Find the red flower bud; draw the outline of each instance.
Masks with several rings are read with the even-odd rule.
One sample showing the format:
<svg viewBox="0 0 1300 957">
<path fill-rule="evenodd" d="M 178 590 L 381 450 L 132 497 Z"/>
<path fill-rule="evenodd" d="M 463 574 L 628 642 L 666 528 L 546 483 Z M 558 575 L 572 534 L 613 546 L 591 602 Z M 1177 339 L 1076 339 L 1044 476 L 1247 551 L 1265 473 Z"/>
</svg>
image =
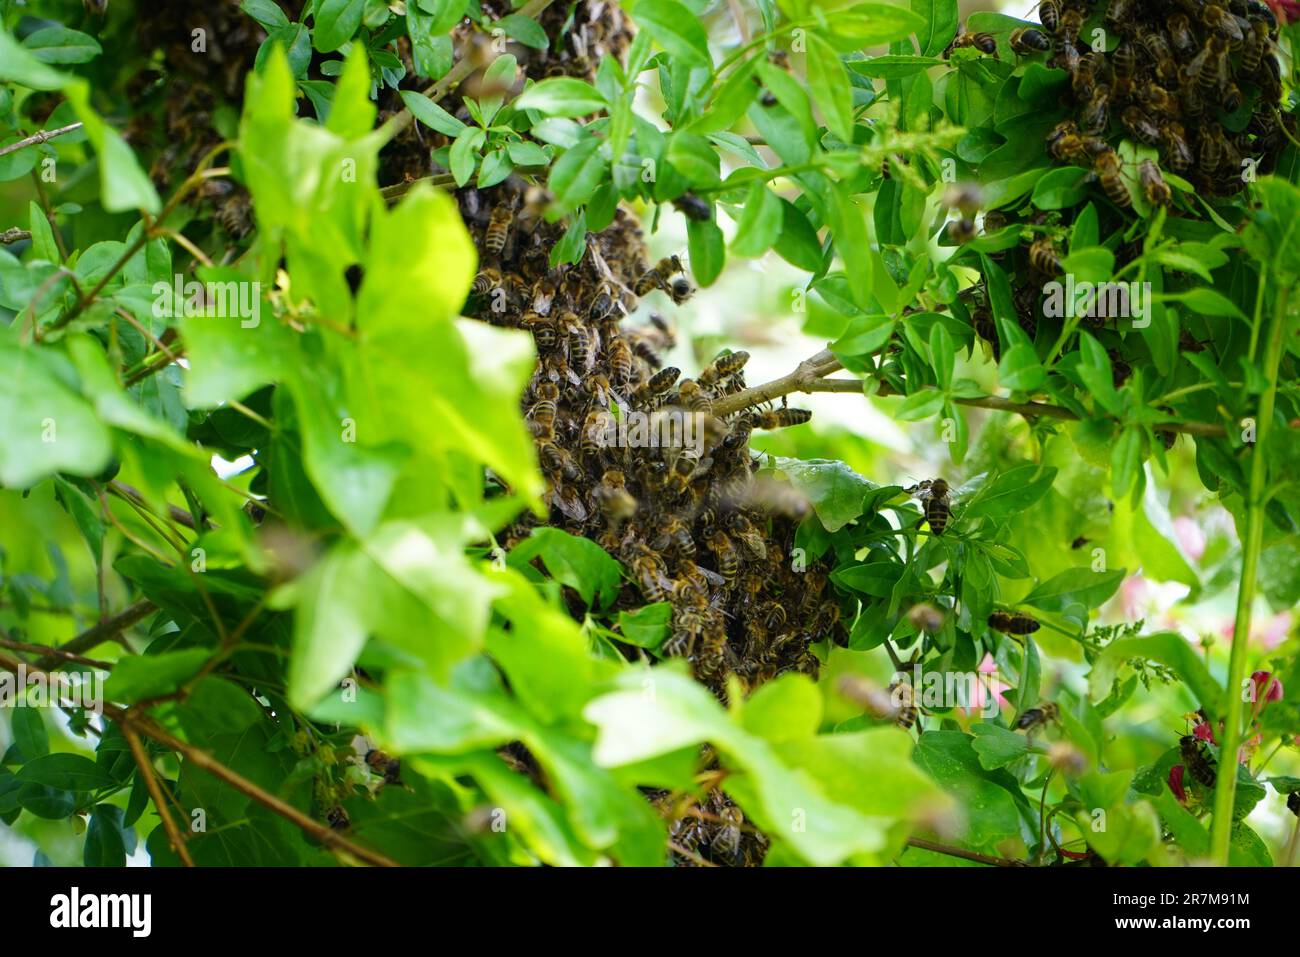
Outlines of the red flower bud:
<svg viewBox="0 0 1300 957">
<path fill-rule="evenodd" d="M 1187 802 L 1187 798 L 1183 783 L 1185 770 L 1184 766 L 1180 764 L 1172 767 L 1169 774 L 1168 785 L 1179 801 L 1185 805 Z"/>
<path fill-rule="evenodd" d="M 1272 676 L 1270 672 L 1260 670 L 1253 673 L 1251 679 L 1255 687 L 1255 700 L 1259 700 L 1262 694 L 1264 702 L 1283 700 L 1283 686 L 1279 678 Z"/>
</svg>

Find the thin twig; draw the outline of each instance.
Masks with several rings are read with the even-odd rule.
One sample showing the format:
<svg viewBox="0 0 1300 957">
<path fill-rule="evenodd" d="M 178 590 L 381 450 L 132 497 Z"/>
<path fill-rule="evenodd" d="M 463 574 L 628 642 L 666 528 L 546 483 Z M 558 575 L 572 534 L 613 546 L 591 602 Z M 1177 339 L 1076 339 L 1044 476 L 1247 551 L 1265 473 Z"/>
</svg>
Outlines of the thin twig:
<svg viewBox="0 0 1300 957">
<path fill-rule="evenodd" d="M 68 661 L 103 670 L 112 670 L 112 663 L 90 658 L 38 644 L 18 641 L 9 637 L 0 637 L 0 646 L 13 650 L 35 654 L 50 655 L 56 655 Z"/>
<path fill-rule="evenodd" d="M 1028 865 L 1021 861 L 982 854 L 961 848 L 930 841 L 925 839 L 912 837 L 905 842 L 910 846 L 974 862 L 1003 867 L 1023 867 Z"/>
<path fill-rule="evenodd" d="M 56 137 L 82 128 L 82 122 L 76 122 L 69 125 L 51 130 L 43 130 L 16 142 L 0 148 L 0 157 L 7 155 L 32 145 L 38 145 Z"/>
<path fill-rule="evenodd" d="M 111 480 L 107 485 L 108 491 L 116 496 L 140 506 L 146 505 L 143 495 L 133 487 L 116 480 Z M 193 516 L 186 510 L 174 505 L 168 504 L 168 513 L 171 520 L 192 530 L 197 530 Z M 205 527 L 209 527 L 209 523 L 205 523 Z"/>
<path fill-rule="evenodd" d="M 30 231 L 14 227 L 0 232 L 0 245 L 7 245 L 30 239 L 31 235 Z"/>
<path fill-rule="evenodd" d="M 146 787 L 162 821 L 166 833 L 173 849 L 186 867 L 195 867 L 194 863 L 185 844 L 184 838 L 178 829 L 163 798 L 156 771 L 146 752 L 137 732 L 130 725 L 123 725 L 123 734 L 129 745 L 140 773 L 144 779 Z"/>
<path fill-rule="evenodd" d="M 70 655 L 75 655 L 108 641 L 112 640 L 155 610 L 157 606 L 147 599 L 143 599 L 133 604 L 117 615 L 102 623 L 96 625 L 50 651 L 38 661 L 37 666 L 41 669 L 47 670 L 57 666 Z"/>
</svg>

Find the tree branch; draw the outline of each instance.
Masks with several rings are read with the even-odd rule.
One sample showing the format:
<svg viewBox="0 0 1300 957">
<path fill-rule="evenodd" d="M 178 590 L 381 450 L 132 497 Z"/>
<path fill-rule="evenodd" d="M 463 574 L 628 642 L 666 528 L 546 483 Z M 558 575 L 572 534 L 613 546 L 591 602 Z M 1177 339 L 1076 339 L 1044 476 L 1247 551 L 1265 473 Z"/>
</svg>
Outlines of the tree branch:
<svg viewBox="0 0 1300 957">
<path fill-rule="evenodd" d="M 0 148 L 0 157 L 7 155 L 32 145 L 38 145 L 56 137 L 80 129 L 83 125 L 81 121 L 51 130 L 43 130 L 16 142 Z"/>
<path fill-rule="evenodd" d="M 314 820 L 218 761 L 205 751 L 173 736 L 145 716 L 104 701 L 102 705 L 102 715 L 120 725 L 125 733 L 129 729 L 150 738 L 170 749 L 178 752 L 197 767 L 284 818 L 332 849 L 346 852 L 362 862 L 376 866 L 398 866 L 396 862 L 381 853 L 359 846 L 341 834 Z M 20 666 L 30 675 L 41 674 L 43 670 L 0 654 L 0 666 L 17 675 Z"/>
<path fill-rule="evenodd" d="M 30 231 L 15 227 L 0 232 L 0 245 L 7 245 L 30 239 L 31 235 Z"/>
<path fill-rule="evenodd" d="M 144 778 L 146 787 L 162 821 L 166 833 L 173 849 L 186 867 L 195 867 L 194 863 L 185 844 L 184 837 L 179 831 L 163 798 L 155 769 L 146 752 L 137 732 L 128 725 L 123 725 L 123 734 L 128 743 L 140 773 Z"/>
<path fill-rule="evenodd" d="M 726 416 L 792 393 L 863 393 L 865 382 L 857 379 L 830 379 L 824 377 L 843 367 L 827 349 L 816 355 L 800 363 L 794 372 L 765 384 L 722 397 L 713 402 L 714 415 Z M 960 405 L 1009 412 L 1028 418 L 1046 417 L 1066 421 L 1078 421 L 1079 417 L 1070 410 L 1058 406 L 1034 402 L 1017 402 L 998 396 L 982 396 L 969 398 L 953 398 L 953 403 Z M 1210 437 L 1226 436 L 1226 427 L 1210 423 L 1188 422 L 1184 423 L 1163 423 L 1152 426 L 1155 431 Z M 886 397 L 900 394 L 885 382 L 879 382 L 875 395 Z"/>
<path fill-rule="evenodd" d="M 961 848 L 930 841 L 925 839 L 912 837 L 905 842 L 910 846 L 974 862 L 1003 867 L 1024 867 L 1028 865 L 1021 861 L 981 854 Z"/>
<path fill-rule="evenodd" d="M 71 657 L 102 643 L 111 640 L 155 610 L 156 606 L 145 598 L 133 604 L 111 619 L 99 623 L 59 646 L 51 650 L 37 662 L 37 667 L 44 670 L 55 667 Z"/>
</svg>

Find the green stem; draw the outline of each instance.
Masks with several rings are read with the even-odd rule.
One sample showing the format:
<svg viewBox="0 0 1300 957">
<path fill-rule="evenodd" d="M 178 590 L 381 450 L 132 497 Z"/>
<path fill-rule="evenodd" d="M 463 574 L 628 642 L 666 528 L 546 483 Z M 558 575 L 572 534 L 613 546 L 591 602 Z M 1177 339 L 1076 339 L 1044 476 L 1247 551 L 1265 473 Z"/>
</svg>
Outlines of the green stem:
<svg viewBox="0 0 1300 957">
<path fill-rule="evenodd" d="M 1284 343 L 1290 292 L 1285 284 L 1279 284 L 1272 327 L 1268 341 L 1263 371 L 1268 384 L 1260 399 L 1256 439 L 1251 455 L 1251 469 L 1246 506 L 1246 528 L 1243 544 L 1243 557 L 1227 684 L 1227 710 L 1214 797 L 1211 839 L 1211 855 L 1214 863 L 1221 866 L 1228 865 L 1232 819 L 1238 768 L 1237 757 L 1242 740 L 1243 696 L 1241 691 L 1244 681 L 1257 573 L 1263 537 L 1265 490 L 1267 473 L 1266 444 L 1274 413 L 1278 374 Z M 1257 302 L 1256 327 L 1262 320 L 1262 309 Z"/>
</svg>

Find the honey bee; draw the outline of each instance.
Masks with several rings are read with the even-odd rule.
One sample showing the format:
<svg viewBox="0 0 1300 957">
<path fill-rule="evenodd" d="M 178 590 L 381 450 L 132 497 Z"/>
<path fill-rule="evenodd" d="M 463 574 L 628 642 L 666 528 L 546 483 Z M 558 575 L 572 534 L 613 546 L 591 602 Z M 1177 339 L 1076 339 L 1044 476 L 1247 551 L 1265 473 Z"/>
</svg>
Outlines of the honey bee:
<svg viewBox="0 0 1300 957">
<path fill-rule="evenodd" d="M 1058 0 L 1043 0 L 1039 5 L 1039 15 L 1041 24 L 1052 34 L 1058 34 L 1060 30 L 1061 13 L 1062 3 Z"/>
<path fill-rule="evenodd" d="M 679 498 L 686 490 L 689 485 L 699 463 L 699 453 L 691 449 L 683 449 L 674 461 L 665 481 L 663 488 L 665 495 L 672 499 Z"/>
<path fill-rule="evenodd" d="M 645 296 L 656 289 L 671 292 L 671 277 L 683 273 L 684 268 L 679 257 L 675 255 L 671 255 L 662 259 L 653 267 L 641 275 L 634 284 L 633 291 L 639 298 Z"/>
<path fill-rule="evenodd" d="M 1140 34 L 1139 41 L 1155 63 L 1157 74 L 1163 82 L 1171 82 L 1177 79 L 1178 69 L 1168 40 L 1162 32 L 1153 30 Z"/>
<path fill-rule="evenodd" d="M 559 388 L 552 382 L 542 382 L 537 389 L 538 399 L 528 411 L 527 416 L 535 436 L 554 439 L 554 425 L 557 412 L 557 401 L 559 397 Z"/>
<path fill-rule="evenodd" d="M 1227 113 L 1235 113 L 1242 107 L 1244 100 L 1243 93 L 1235 82 L 1229 81 L 1223 91 L 1222 102 L 1223 110 Z"/>
<path fill-rule="evenodd" d="M 919 710 L 916 700 L 915 690 L 909 681 L 900 678 L 894 681 L 888 686 L 887 691 L 894 708 L 894 723 L 905 731 L 909 731 L 916 725 L 919 715 Z"/>
<path fill-rule="evenodd" d="M 1176 114 L 1178 107 L 1177 102 L 1166 89 L 1152 82 L 1145 89 L 1141 91 L 1140 98 L 1150 114 L 1157 116 Z"/>
<path fill-rule="evenodd" d="M 1198 172 L 1205 177 L 1211 176 L 1218 168 L 1222 162 L 1223 156 L 1222 138 L 1207 131 L 1202 134 L 1199 144 L 1200 148 L 1197 165 Z"/>
<path fill-rule="evenodd" d="M 591 333 L 575 313 L 569 312 L 564 316 L 564 322 L 567 333 L 570 365 L 581 374 L 586 374 L 592 358 L 592 350 Z"/>
<path fill-rule="evenodd" d="M 977 335 L 992 346 L 995 359 L 1000 361 L 1000 342 L 992 313 L 986 306 L 979 306 L 972 312 L 972 326 Z"/>
<path fill-rule="evenodd" d="M 1262 59 L 1268 51 L 1271 44 L 1270 29 L 1265 21 L 1257 19 L 1251 22 L 1251 28 L 1245 39 L 1240 62 L 1241 69 L 1247 76 L 1253 76 L 1258 73 Z"/>
<path fill-rule="evenodd" d="M 539 462 L 543 470 L 555 477 L 560 476 L 571 482 L 578 480 L 582 474 L 569 453 L 552 439 L 548 438 L 538 439 L 537 446 Z"/>
<path fill-rule="evenodd" d="M 493 210 L 484 237 L 484 249 L 489 253 L 499 256 L 504 250 L 514 218 L 514 210 L 503 204 L 499 204 Z"/>
<path fill-rule="evenodd" d="M 1094 170 L 1097 175 L 1106 194 L 1118 207 L 1125 209 L 1130 208 L 1132 204 L 1132 198 L 1121 176 L 1121 162 L 1118 155 L 1113 151 L 1109 151 L 1097 157 L 1094 166 Z M 1033 253 L 1031 248 L 1031 261 Z"/>
<path fill-rule="evenodd" d="M 1049 133 L 1046 141 L 1049 154 L 1054 158 L 1064 162 L 1082 153 L 1083 146 L 1078 125 L 1074 120 L 1067 120 L 1060 123 Z"/>
<path fill-rule="evenodd" d="M 1082 12 L 1072 8 L 1063 12 L 1060 19 L 1058 35 L 1064 46 L 1072 46 L 1077 42 L 1083 26 L 1084 18 Z"/>
<path fill-rule="evenodd" d="M 661 570 L 661 563 L 655 554 L 646 546 L 642 544 L 636 548 L 631 563 L 633 573 L 636 578 L 643 596 L 650 603 L 658 603 L 667 600 L 665 587 L 668 583 Z"/>
<path fill-rule="evenodd" d="M 723 381 L 741 371 L 750 358 L 750 353 L 741 350 L 721 354 L 702 370 L 698 378 L 699 384 L 707 389 L 713 388 Z"/>
<path fill-rule="evenodd" d="M 499 269 L 489 267 L 477 272 L 471 286 L 471 291 L 476 295 L 485 295 L 502 283 L 502 275 Z"/>
<path fill-rule="evenodd" d="M 739 554 L 731 540 L 720 528 L 714 526 L 706 532 L 705 541 L 710 550 L 714 553 L 717 564 L 718 573 L 728 582 L 734 581 L 738 574 L 740 562 Z"/>
<path fill-rule="evenodd" d="M 1245 39 L 1235 16 L 1230 15 L 1222 6 L 1206 2 L 1201 9 L 1201 19 L 1205 27 L 1216 32 L 1219 38 L 1234 44 L 1239 44 Z"/>
<path fill-rule="evenodd" d="M 679 517 L 669 516 L 660 521 L 656 535 L 650 542 L 651 547 L 657 551 L 662 552 L 672 547 L 680 554 L 687 557 L 693 557 L 696 553 L 696 545 L 689 528 Z"/>
<path fill-rule="evenodd" d="M 1052 46 L 1051 40 L 1040 30 L 1029 27 L 1013 30 L 1009 38 L 1009 44 L 1012 50 L 1018 55 L 1029 56 L 1039 52 L 1045 52 L 1051 50 Z"/>
<path fill-rule="evenodd" d="M 678 390 L 678 397 L 681 403 L 693 411 L 704 412 L 712 412 L 712 401 L 696 381 L 691 379 L 682 380 Z"/>
<path fill-rule="evenodd" d="M 1056 250 L 1054 241 L 1049 237 L 1044 236 L 1034 241 L 1029 248 L 1028 256 L 1030 264 L 1036 269 L 1047 275 L 1052 276 L 1061 274 L 1062 268 L 1060 260 Z"/>
<path fill-rule="evenodd" d="M 1126 30 L 1132 13 L 1132 6 L 1133 0 L 1109 0 L 1103 21 L 1114 30 Z"/>
<path fill-rule="evenodd" d="M 975 220 L 963 217 L 948 222 L 948 238 L 958 245 L 964 245 L 977 237 L 978 231 Z"/>
<path fill-rule="evenodd" d="M 616 421 L 610 413 L 602 409 L 596 409 L 588 413 L 581 432 L 580 447 L 583 454 L 594 457 L 599 455 L 610 444 L 609 439 L 617 427 Z"/>
<path fill-rule="evenodd" d="M 722 809 L 719 813 L 722 825 L 709 844 L 710 855 L 719 857 L 725 862 L 735 864 L 744 863 L 741 855 L 743 814 L 738 807 L 733 806 Z"/>
<path fill-rule="evenodd" d="M 1198 90 L 1203 96 L 1207 96 L 1226 81 L 1228 74 L 1227 56 L 1229 43 L 1221 36 L 1211 36 L 1205 46 L 1185 68 L 1185 76 L 1197 86 Z"/>
<path fill-rule="evenodd" d="M 1188 55 L 1197 49 L 1197 44 L 1186 13 L 1175 13 L 1168 18 L 1167 23 L 1168 34 L 1173 47 L 1179 54 Z"/>
<path fill-rule="evenodd" d="M 689 219 L 696 221 L 709 221 L 712 217 L 712 204 L 705 201 L 693 193 L 688 191 L 672 201 L 674 207 Z"/>
<path fill-rule="evenodd" d="M 381 776 L 385 784 L 393 784 L 400 783 L 400 760 L 390 757 L 380 750 L 372 749 L 365 756 L 365 762 L 370 769 Z"/>
<path fill-rule="evenodd" d="M 1107 85 L 1103 84 L 1095 87 L 1091 97 L 1083 108 L 1080 117 L 1080 129 L 1086 134 L 1099 134 L 1105 132 L 1109 124 L 1109 107 L 1111 88 Z M 1076 155 L 1083 150 L 1075 150 Z"/>
<path fill-rule="evenodd" d="M 1046 727 L 1047 725 L 1058 721 L 1060 716 L 1060 710 L 1058 705 L 1052 702 L 1044 702 L 1038 706 L 1025 711 L 1018 716 L 1015 726 L 1017 730 L 1023 730 L 1031 739 L 1035 730 Z"/>
<path fill-rule="evenodd" d="M 350 825 L 350 819 L 346 810 L 341 806 L 336 806 L 329 809 L 326 813 L 326 820 L 331 830 L 338 831 L 344 831 L 348 829 Z"/>
<path fill-rule="evenodd" d="M 810 421 L 813 413 L 809 410 L 790 408 L 783 408 L 774 410 L 765 410 L 757 413 L 753 416 L 755 428 L 771 430 L 799 425 Z"/>
<path fill-rule="evenodd" d="M 931 634 L 937 633 L 942 627 L 945 619 L 943 612 L 931 604 L 923 602 L 915 605 L 907 612 L 907 619 L 909 623 L 916 631 Z"/>
<path fill-rule="evenodd" d="M 681 305 L 690 299 L 694 294 L 695 290 L 687 279 L 680 277 L 673 281 L 667 291 L 675 305 Z"/>
<path fill-rule="evenodd" d="M 767 556 L 767 546 L 764 537 L 747 517 L 739 511 L 734 511 L 727 518 L 727 528 L 740 543 L 742 549 L 751 561 L 764 561 Z"/>
<path fill-rule="evenodd" d="M 1121 118 L 1125 126 L 1134 137 L 1144 144 L 1154 146 L 1160 143 L 1160 133 L 1158 128 L 1150 119 L 1145 112 L 1136 106 L 1130 106 L 1124 110 Z"/>
<path fill-rule="evenodd" d="M 521 325 L 532 333 L 538 352 L 544 352 L 554 349 L 560 340 L 554 321 L 535 312 L 529 312 L 524 315 L 521 321 Z"/>
<path fill-rule="evenodd" d="M 1139 169 L 1139 180 L 1148 201 L 1153 205 L 1169 206 L 1172 201 L 1172 192 L 1161 174 L 1157 165 L 1151 159 L 1144 159 L 1141 163 Z"/>
<path fill-rule="evenodd" d="M 645 408 L 656 404 L 658 399 L 671 389 L 680 375 L 680 369 L 673 367 L 668 367 L 654 374 L 633 393 L 631 397 L 633 404 Z"/>
<path fill-rule="evenodd" d="M 946 59 L 953 49 L 973 47 L 985 55 L 998 58 L 998 53 L 996 37 L 989 33 L 983 32 L 970 33 L 962 29 L 954 38 L 952 42 L 944 53 Z"/>
<path fill-rule="evenodd" d="M 988 622 L 989 627 L 1005 634 L 1021 636 L 1031 634 L 1039 630 L 1041 626 L 1039 622 L 1028 615 L 1003 611 L 995 611 L 989 615 Z"/>
<path fill-rule="evenodd" d="M 611 380 L 616 388 L 624 392 L 630 387 L 632 382 L 633 358 L 631 351 L 623 339 L 619 338 L 610 343 L 606 356 Z"/>
<path fill-rule="evenodd" d="M 1188 734 L 1180 737 L 1180 753 L 1186 770 L 1197 783 L 1208 789 L 1215 787 L 1217 774 L 1217 763 L 1209 752 L 1206 744 L 1194 735 Z"/>
</svg>

